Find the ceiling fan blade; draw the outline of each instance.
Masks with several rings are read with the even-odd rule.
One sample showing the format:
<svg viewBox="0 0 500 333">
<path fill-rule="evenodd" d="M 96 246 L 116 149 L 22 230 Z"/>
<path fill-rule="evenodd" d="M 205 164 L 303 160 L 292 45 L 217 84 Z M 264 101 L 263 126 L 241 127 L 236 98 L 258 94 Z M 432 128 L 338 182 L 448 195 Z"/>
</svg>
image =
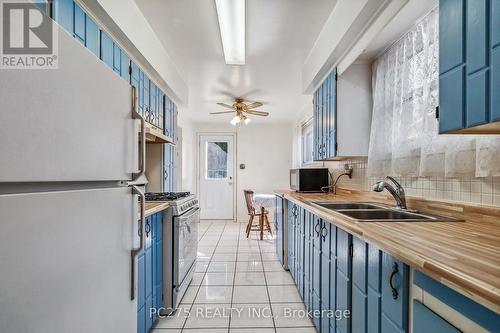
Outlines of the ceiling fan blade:
<svg viewBox="0 0 500 333">
<path fill-rule="evenodd" d="M 234 113 L 234 111 L 224 111 L 220 112 L 212 112 L 209 114 L 221 114 Z"/>
<path fill-rule="evenodd" d="M 221 106 L 234 110 L 233 106 L 223 103 L 217 103 L 217 105 Z"/>
<path fill-rule="evenodd" d="M 246 105 L 246 109 L 248 110 L 253 109 L 264 105 L 260 102 L 256 102 Z"/>
<path fill-rule="evenodd" d="M 267 116 L 270 114 L 267 112 L 257 111 L 247 110 L 245 111 L 243 111 L 249 114 L 260 116 Z"/>
</svg>

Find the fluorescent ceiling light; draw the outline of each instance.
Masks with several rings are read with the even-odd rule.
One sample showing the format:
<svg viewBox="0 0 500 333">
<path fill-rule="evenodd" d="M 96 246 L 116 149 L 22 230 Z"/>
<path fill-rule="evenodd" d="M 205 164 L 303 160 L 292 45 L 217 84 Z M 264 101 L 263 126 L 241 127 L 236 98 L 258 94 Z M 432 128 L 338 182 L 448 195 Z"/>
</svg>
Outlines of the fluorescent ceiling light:
<svg viewBox="0 0 500 333">
<path fill-rule="evenodd" d="M 215 0 L 224 54 L 226 64 L 231 65 L 245 65 L 245 0 Z"/>
</svg>

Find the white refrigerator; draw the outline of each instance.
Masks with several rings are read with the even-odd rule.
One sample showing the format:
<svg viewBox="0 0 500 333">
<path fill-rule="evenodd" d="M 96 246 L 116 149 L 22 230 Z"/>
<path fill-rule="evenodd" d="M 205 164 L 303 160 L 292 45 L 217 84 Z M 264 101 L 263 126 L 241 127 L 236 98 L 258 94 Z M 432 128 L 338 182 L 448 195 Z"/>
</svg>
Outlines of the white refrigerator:
<svg viewBox="0 0 500 333">
<path fill-rule="evenodd" d="M 131 184 L 144 170 L 144 144 L 141 140 L 141 120 L 134 119 L 132 87 L 117 75 L 72 37 L 61 29 L 58 33 L 58 50 L 59 68 L 50 70 L 0 70 L 0 332 L 18 333 L 99 332 L 136 332 L 136 303 L 134 296 L 136 277 L 134 256 L 141 245 L 138 231 L 141 227 L 141 195 Z"/>
</svg>

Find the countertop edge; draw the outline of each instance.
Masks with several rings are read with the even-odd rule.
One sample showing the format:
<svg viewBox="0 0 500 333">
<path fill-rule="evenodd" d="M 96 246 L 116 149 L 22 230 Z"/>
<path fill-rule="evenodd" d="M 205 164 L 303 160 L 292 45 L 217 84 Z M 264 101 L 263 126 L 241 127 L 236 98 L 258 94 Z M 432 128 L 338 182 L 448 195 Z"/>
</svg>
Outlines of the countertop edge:
<svg viewBox="0 0 500 333">
<path fill-rule="evenodd" d="M 147 217 L 164 210 L 170 207 L 170 203 L 168 202 L 146 202 L 145 217 Z"/>
<path fill-rule="evenodd" d="M 324 212 L 306 201 L 301 200 L 290 195 L 289 191 L 281 190 L 274 190 L 274 194 L 280 196 L 297 204 L 313 212 L 321 218 L 327 221 L 365 241 L 378 247 L 386 252 L 390 255 L 406 263 L 411 267 L 420 271 L 435 279 L 454 290 L 493 311 L 500 315 L 500 290 L 471 276 L 462 273 L 448 267 L 443 267 L 443 264 L 429 256 L 422 256 L 421 253 L 415 252 L 410 249 L 405 249 L 403 254 L 399 245 L 390 246 L 389 241 L 380 241 L 375 233 L 366 232 L 353 221 L 348 218 L 344 221 L 333 215 L 332 213 Z"/>
</svg>

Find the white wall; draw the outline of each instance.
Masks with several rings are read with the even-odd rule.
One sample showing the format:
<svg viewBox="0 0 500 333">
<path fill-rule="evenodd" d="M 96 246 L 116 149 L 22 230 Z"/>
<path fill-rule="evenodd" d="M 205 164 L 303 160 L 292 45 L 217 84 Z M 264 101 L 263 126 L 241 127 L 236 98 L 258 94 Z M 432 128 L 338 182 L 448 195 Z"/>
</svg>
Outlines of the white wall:
<svg viewBox="0 0 500 333">
<path fill-rule="evenodd" d="M 237 172 L 236 177 L 236 201 L 237 221 L 242 222 L 248 221 L 246 206 L 243 193 L 243 189 L 251 189 L 258 193 L 273 193 L 274 189 L 289 188 L 289 171 L 291 167 L 292 145 L 292 124 L 286 123 L 258 124 L 254 123 L 236 128 L 229 124 L 194 123 L 191 141 L 188 145 L 186 132 L 185 134 L 184 149 L 186 155 L 193 156 L 192 166 L 196 164 L 196 156 L 198 156 L 198 146 L 197 137 L 198 133 L 236 133 L 236 159 L 235 163 Z M 193 192 L 196 192 L 197 176 L 197 170 L 194 170 L 191 180 L 185 179 L 183 183 L 183 190 L 194 184 Z M 238 168 L 241 162 L 247 166 L 243 171 Z M 184 163 L 189 163 L 186 159 Z"/>
</svg>

